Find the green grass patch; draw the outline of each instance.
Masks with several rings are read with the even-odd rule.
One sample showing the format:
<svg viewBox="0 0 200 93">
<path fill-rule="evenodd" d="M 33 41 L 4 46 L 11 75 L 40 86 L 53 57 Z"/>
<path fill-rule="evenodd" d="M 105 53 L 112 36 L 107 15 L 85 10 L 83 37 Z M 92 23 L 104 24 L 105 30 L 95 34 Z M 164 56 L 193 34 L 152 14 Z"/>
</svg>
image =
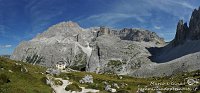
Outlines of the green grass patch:
<svg viewBox="0 0 200 93">
<path fill-rule="evenodd" d="M 97 89 L 101 91 L 103 93 L 108 93 L 103 89 L 105 88 L 105 84 L 102 82 L 106 82 L 110 85 L 114 84 L 112 83 L 117 83 L 120 88 L 118 89 L 116 88 L 118 92 L 119 93 L 137 93 L 135 92 L 139 89 L 137 88 L 142 88 L 149 87 L 147 88 L 156 87 L 156 85 L 150 85 L 152 81 L 153 82 L 159 83 L 168 82 L 173 82 L 177 83 L 184 82 L 184 79 L 188 77 L 199 78 L 200 78 L 200 72 L 200 71 L 193 71 L 195 72 L 187 73 L 183 73 L 172 76 L 160 77 L 142 78 L 138 78 L 127 76 L 121 76 L 124 78 L 120 79 L 119 80 L 119 76 L 111 74 L 99 74 L 84 72 L 79 72 L 65 73 L 61 73 L 61 75 L 57 77 L 59 77 L 63 78 L 67 76 L 67 78 L 68 76 L 70 81 L 75 82 L 80 86 L 88 88 Z M 86 75 L 92 75 L 93 77 L 94 83 L 92 84 L 80 84 L 79 81 Z M 161 88 L 168 87 L 175 87 L 179 88 L 184 87 L 188 87 L 192 89 L 195 87 L 200 85 L 200 84 L 199 84 L 195 86 L 191 86 L 185 85 L 187 86 L 173 85 L 166 85 L 160 86 Z M 200 93 L 200 91 L 198 90 L 196 91 L 182 91 L 182 93 L 189 93 L 193 92 L 196 93 Z M 145 91 L 148 93 L 154 93 L 157 91 Z M 168 91 L 162 91 L 162 93 L 168 93 L 170 92 Z M 169 91 L 175 93 L 178 91 Z M 112 87 L 114 88 L 113 85 Z M 197 74 L 198 72 L 199 74 Z"/>
<path fill-rule="evenodd" d="M 52 91 L 51 87 L 47 85 L 46 86 L 46 82 L 44 78 L 45 76 L 46 75 L 41 73 L 44 73 L 46 70 L 46 68 L 40 66 L 28 64 L 28 63 L 21 62 L 12 60 L 5 58 L 0 57 L 0 83 L 0 93 L 51 93 Z M 27 68 L 28 72 L 26 72 L 24 71 L 24 67 Z M 10 72 L 11 71 L 13 72 Z"/>
<path fill-rule="evenodd" d="M 86 72 L 80 72 L 62 73 L 59 75 L 54 77 L 60 78 L 67 79 L 73 83 L 65 88 L 68 92 L 68 90 L 77 91 L 81 91 L 81 87 L 96 89 L 100 90 L 100 93 L 109 93 L 104 90 L 105 86 L 105 82 L 110 85 L 114 88 L 116 88 L 111 84 L 117 83 L 116 84 L 121 88 L 117 89 L 117 93 L 136 93 L 139 87 L 140 88 L 149 88 L 156 87 L 156 85 L 150 85 L 152 82 L 159 83 L 173 82 L 177 83 L 184 82 L 185 79 L 189 78 L 200 79 L 200 70 L 196 71 L 195 71 L 188 73 L 181 73 L 171 76 L 162 77 L 140 78 L 132 77 L 128 76 L 120 76 L 112 74 L 98 74 Z M 11 60 L 6 58 L 0 58 L 0 93 L 51 93 L 52 91 L 53 90 L 49 87 L 51 86 L 46 85 L 46 79 L 45 74 L 41 74 L 45 72 L 46 68 L 39 66 Z M 180 88 L 187 87 L 193 89 L 196 87 L 200 88 L 200 83 L 193 85 L 163 85 L 164 86 L 158 85 L 160 88 L 169 87 L 175 87 Z M 92 75 L 94 83 L 90 84 L 80 84 L 79 81 L 86 75 Z M 124 64 L 122 63 L 117 61 L 113 61 L 109 64 L 112 65 L 118 66 Z M 193 91 L 182 91 L 182 93 L 200 93 L 199 89 L 195 90 L 197 91 L 191 90 Z M 179 91 L 162 91 L 162 93 L 179 93 Z M 56 81 L 58 85 L 62 85 L 62 82 L 54 80 L 56 84 Z M 145 91 L 145 93 L 154 93 L 157 91 Z M 28 71 L 28 72 L 21 70 L 26 67 Z M 20 65 L 16 65 L 16 63 L 22 64 Z M 122 79 L 118 78 L 122 77 Z"/>
<path fill-rule="evenodd" d="M 82 90 L 77 83 L 73 83 L 71 84 L 67 86 L 66 86 L 65 90 L 67 91 L 71 91 L 69 90 L 74 91 L 80 91 L 78 92 L 82 91 Z"/>
<path fill-rule="evenodd" d="M 63 82 L 60 80 L 54 80 L 54 84 L 57 85 L 61 85 L 59 86 L 63 85 Z"/>
</svg>

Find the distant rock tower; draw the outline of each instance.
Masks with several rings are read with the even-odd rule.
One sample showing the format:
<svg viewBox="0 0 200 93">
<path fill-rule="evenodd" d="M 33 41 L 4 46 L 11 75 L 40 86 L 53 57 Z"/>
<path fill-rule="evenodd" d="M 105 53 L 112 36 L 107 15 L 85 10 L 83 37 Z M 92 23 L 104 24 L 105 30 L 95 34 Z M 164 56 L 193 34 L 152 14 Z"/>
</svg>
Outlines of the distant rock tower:
<svg viewBox="0 0 200 93">
<path fill-rule="evenodd" d="M 196 8 L 193 12 L 189 23 L 189 27 L 191 40 L 199 40 L 200 38 L 200 6 L 198 10 Z"/>
<path fill-rule="evenodd" d="M 178 23 L 175 37 L 173 41 L 172 40 L 172 45 L 175 46 L 181 45 L 182 44 L 187 40 L 200 40 L 200 8 L 197 10 L 196 8 L 193 12 L 189 23 L 189 27 L 188 28 L 187 23 L 183 23 L 183 20 L 180 20 Z"/>
<path fill-rule="evenodd" d="M 110 35 L 111 33 L 110 29 L 103 26 L 101 27 L 100 28 L 100 29 L 97 33 L 97 37 L 103 35 Z"/>
</svg>

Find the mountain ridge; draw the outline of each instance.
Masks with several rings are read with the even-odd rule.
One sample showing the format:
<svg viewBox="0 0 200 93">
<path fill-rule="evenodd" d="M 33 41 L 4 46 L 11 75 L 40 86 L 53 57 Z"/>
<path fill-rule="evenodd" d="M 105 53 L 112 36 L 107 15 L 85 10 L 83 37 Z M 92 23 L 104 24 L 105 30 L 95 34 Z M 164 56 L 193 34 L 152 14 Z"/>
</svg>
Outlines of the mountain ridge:
<svg viewBox="0 0 200 93">
<path fill-rule="evenodd" d="M 78 66 L 86 69 L 86 71 L 92 72 L 103 73 L 111 71 L 112 73 L 127 74 L 136 68 L 141 66 L 137 64 L 150 63 L 150 61 L 147 56 L 152 55 L 147 51 L 146 47 L 159 46 L 163 46 L 165 42 L 164 43 L 164 39 L 159 37 L 156 33 L 141 29 L 129 29 L 125 28 L 121 30 L 116 30 L 105 27 L 92 28 L 86 29 L 81 28 L 78 24 L 71 21 L 67 22 L 62 22 L 49 28 L 49 29 L 38 35 L 30 41 L 26 41 L 19 44 L 10 59 L 20 60 L 26 62 L 32 59 L 33 63 L 37 63 L 44 66 L 50 67 L 54 67 L 57 62 L 62 61 L 66 62 L 70 67 Z M 106 66 L 113 61 L 117 61 L 121 63 L 126 63 L 124 64 L 119 64 L 123 67 L 119 67 L 113 71 L 112 68 L 115 64 L 112 66 Z M 147 60 L 145 61 L 139 61 L 141 60 Z M 142 59 L 139 58 L 142 57 Z"/>
</svg>

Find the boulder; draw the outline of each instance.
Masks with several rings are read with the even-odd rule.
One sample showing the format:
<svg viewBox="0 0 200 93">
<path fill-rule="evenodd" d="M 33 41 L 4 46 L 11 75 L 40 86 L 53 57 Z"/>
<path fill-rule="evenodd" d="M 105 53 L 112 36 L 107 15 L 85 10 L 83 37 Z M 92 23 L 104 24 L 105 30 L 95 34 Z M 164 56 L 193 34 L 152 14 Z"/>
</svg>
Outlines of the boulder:
<svg viewBox="0 0 200 93">
<path fill-rule="evenodd" d="M 117 89 L 111 88 L 111 85 L 106 85 L 105 88 L 106 91 L 114 93 L 114 92 L 118 92 L 115 90 Z"/>
<path fill-rule="evenodd" d="M 79 83 L 93 83 L 93 76 L 91 75 L 85 75 L 85 77 L 80 80 Z"/>
<path fill-rule="evenodd" d="M 61 71 L 57 69 L 49 68 L 46 70 L 46 74 L 56 75 L 60 75 Z"/>
<path fill-rule="evenodd" d="M 118 90 L 120 88 L 117 83 L 113 83 L 113 85 L 112 83 L 113 87 L 117 88 Z"/>
</svg>

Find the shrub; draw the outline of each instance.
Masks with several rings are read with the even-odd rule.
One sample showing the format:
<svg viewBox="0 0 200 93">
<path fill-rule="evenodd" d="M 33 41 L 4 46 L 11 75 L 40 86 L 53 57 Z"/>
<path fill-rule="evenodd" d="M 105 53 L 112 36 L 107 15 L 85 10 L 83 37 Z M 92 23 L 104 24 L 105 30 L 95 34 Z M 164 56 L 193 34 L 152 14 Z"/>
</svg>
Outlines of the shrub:
<svg viewBox="0 0 200 93">
<path fill-rule="evenodd" d="M 60 80 L 54 80 L 54 84 L 57 85 L 63 85 L 63 82 Z"/>
<path fill-rule="evenodd" d="M 111 60 L 107 63 L 107 67 L 109 67 L 109 69 L 105 72 L 108 72 L 114 74 L 117 72 L 115 71 L 121 71 L 122 70 L 122 66 L 124 63 L 119 60 Z"/>
<path fill-rule="evenodd" d="M 110 67 L 115 66 L 113 67 L 118 67 L 122 65 L 122 62 L 119 60 L 110 60 L 108 64 L 106 64 Z"/>
<path fill-rule="evenodd" d="M 11 70 L 17 72 L 21 72 L 22 66 L 20 65 L 13 65 Z"/>
<path fill-rule="evenodd" d="M 100 90 L 104 90 L 104 85 L 102 84 L 97 84 L 91 83 L 93 84 L 89 84 L 86 88 L 88 88 Z"/>
<path fill-rule="evenodd" d="M 26 60 L 27 63 L 35 64 L 39 64 L 39 63 L 43 62 L 44 58 L 43 56 L 36 55 L 38 54 L 36 53 L 34 54 L 32 55 L 34 56 L 27 56 L 25 60 Z"/>
<path fill-rule="evenodd" d="M 10 81 L 7 75 L 5 74 L 0 74 L 0 84 L 9 83 Z"/>
<path fill-rule="evenodd" d="M 68 91 L 72 90 L 70 91 L 76 91 L 81 92 L 82 90 L 78 85 L 77 83 L 73 83 L 71 84 L 67 86 L 66 86 L 65 90 Z"/>
<path fill-rule="evenodd" d="M 127 87 L 127 90 L 131 90 L 131 88 L 129 87 Z"/>
<path fill-rule="evenodd" d="M 131 93 L 129 91 L 125 90 L 118 90 L 117 93 Z"/>
<path fill-rule="evenodd" d="M 45 84 L 47 84 L 47 78 L 46 77 L 42 77 L 41 79 L 41 83 L 42 82 Z"/>
<path fill-rule="evenodd" d="M 74 70 L 85 71 L 86 67 L 85 65 L 79 65 L 77 66 L 70 66 L 70 68 Z"/>
</svg>

